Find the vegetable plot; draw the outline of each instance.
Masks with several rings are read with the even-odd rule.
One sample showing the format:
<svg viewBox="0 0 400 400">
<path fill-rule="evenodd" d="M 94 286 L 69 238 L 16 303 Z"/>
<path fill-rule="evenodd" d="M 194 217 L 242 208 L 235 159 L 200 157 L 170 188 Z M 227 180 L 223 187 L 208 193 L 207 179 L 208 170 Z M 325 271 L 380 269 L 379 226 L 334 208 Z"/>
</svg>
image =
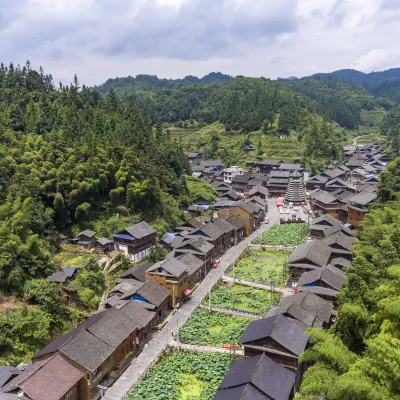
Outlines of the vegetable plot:
<svg viewBox="0 0 400 400">
<path fill-rule="evenodd" d="M 223 344 L 236 344 L 249 323 L 250 319 L 243 317 L 234 317 L 221 312 L 210 312 L 204 309 L 196 309 L 195 311 L 190 317 L 179 333 L 179 340 L 183 342 L 205 343 L 220 347 Z"/>
<path fill-rule="evenodd" d="M 161 399 L 170 400 L 212 400 L 224 376 L 230 368 L 230 359 L 229 355 L 216 353 L 200 353 L 185 351 L 175 352 L 165 357 L 151 369 L 144 379 L 140 381 L 135 385 L 133 393 L 127 397 L 127 400 L 157 400 Z"/>
<path fill-rule="evenodd" d="M 250 250 L 249 255 L 238 262 L 234 269 L 229 272 L 229 276 L 246 281 L 268 284 L 272 284 L 279 287 L 284 287 L 288 277 L 285 264 L 290 253 L 283 251 L 266 251 Z"/>
<path fill-rule="evenodd" d="M 281 293 L 276 293 L 272 294 L 266 291 L 236 284 L 231 287 L 223 285 L 218 286 L 211 292 L 211 306 L 231 308 L 235 308 L 246 311 L 261 313 L 265 313 L 270 308 L 272 304 L 279 304 L 281 297 Z M 208 305 L 208 296 L 204 303 Z"/>
<path fill-rule="evenodd" d="M 309 231 L 309 224 L 305 223 L 297 223 L 295 224 L 291 224 L 277 225 L 266 231 L 261 235 L 254 239 L 252 243 L 254 244 L 267 245 L 295 245 L 306 242 Z"/>
</svg>

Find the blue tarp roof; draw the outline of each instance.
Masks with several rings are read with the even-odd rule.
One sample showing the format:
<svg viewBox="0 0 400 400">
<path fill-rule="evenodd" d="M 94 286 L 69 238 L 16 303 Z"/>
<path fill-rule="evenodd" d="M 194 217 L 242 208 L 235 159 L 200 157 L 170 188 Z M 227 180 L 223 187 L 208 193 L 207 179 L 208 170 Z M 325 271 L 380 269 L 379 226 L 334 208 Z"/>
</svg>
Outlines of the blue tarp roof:
<svg viewBox="0 0 400 400">
<path fill-rule="evenodd" d="M 170 233 L 168 232 L 166 233 L 165 233 L 161 240 L 167 244 L 170 244 L 174 239 L 176 235 L 174 233 Z"/>
<path fill-rule="evenodd" d="M 197 205 L 195 204 L 194 206 L 205 209 L 206 210 L 211 206 L 209 205 Z"/>
<path fill-rule="evenodd" d="M 112 236 L 116 238 L 125 239 L 125 240 L 129 240 L 133 241 L 137 239 L 136 238 L 132 236 L 123 234 L 113 234 Z"/>
<path fill-rule="evenodd" d="M 64 268 L 62 269 L 64 273 L 67 273 L 65 274 L 69 277 L 72 277 L 73 275 L 77 270 L 76 268 Z"/>
</svg>

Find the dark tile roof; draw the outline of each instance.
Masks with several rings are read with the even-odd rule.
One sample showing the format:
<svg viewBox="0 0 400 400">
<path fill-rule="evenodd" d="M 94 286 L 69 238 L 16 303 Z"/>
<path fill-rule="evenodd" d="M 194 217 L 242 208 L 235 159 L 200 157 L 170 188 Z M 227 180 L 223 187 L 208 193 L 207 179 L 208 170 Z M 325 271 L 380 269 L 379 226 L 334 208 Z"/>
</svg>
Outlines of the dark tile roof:
<svg viewBox="0 0 400 400">
<path fill-rule="evenodd" d="M 321 191 L 314 199 L 324 204 L 330 204 L 335 203 L 338 201 L 337 198 L 326 192 L 322 191 Z"/>
<path fill-rule="evenodd" d="M 216 240 L 220 238 L 224 233 L 224 232 L 218 225 L 213 222 L 210 222 L 204 226 L 197 231 L 197 232 L 200 231 L 204 233 L 206 235 L 213 240 Z"/>
<path fill-rule="evenodd" d="M 336 245 L 342 247 L 343 250 L 346 250 L 351 251 L 351 247 L 353 240 L 350 240 L 354 238 L 346 236 L 340 232 L 335 235 L 328 236 L 321 240 L 322 242 L 323 243 L 330 247 L 335 247 Z"/>
<path fill-rule="evenodd" d="M 88 328 L 88 331 L 111 347 L 116 348 L 135 331 L 139 329 L 139 325 L 136 321 L 126 318 L 125 314 L 116 308 L 112 308 L 106 312 L 97 323 Z"/>
<path fill-rule="evenodd" d="M 197 228 L 201 228 L 203 225 L 200 221 L 195 218 L 192 219 L 186 222 L 186 225 L 189 225 L 190 227 Z"/>
<path fill-rule="evenodd" d="M 70 359 L 91 372 L 93 372 L 111 355 L 114 350 L 113 346 L 110 346 L 86 330 L 83 330 L 76 336 L 60 349 L 60 352 Z"/>
<path fill-rule="evenodd" d="M 54 272 L 45 279 L 48 281 L 58 283 L 64 283 L 68 278 L 68 276 L 66 272 L 62 270 L 60 271 L 58 271 Z"/>
<path fill-rule="evenodd" d="M 119 276 L 122 278 L 129 277 L 131 276 L 136 279 L 142 282 L 146 281 L 145 280 L 145 271 L 152 265 L 148 261 L 142 260 L 134 266 L 129 269 L 124 273 Z"/>
<path fill-rule="evenodd" d="M 0 394 L 15 391 L 21 383 L 25 381 L 27 379 L 39 369 L 47 362 L 49 361 L 49 359 L 45 359 L 45 360 L 36 361 L 20 370 L 20 373 L 11 381 L 4 386 L 1 390 Z"/>
<path fill-rule="evenodd" d="M 107 310 L 105 310 L 98 313 L 92 315 L 80 324 L 74 329 L 68 333 L 64 335 L 58 337 L 51 342 L 32 357 L 33 359 L 41 357 L 45 355 L 55 353 L 67 343 L 76 336 L 83 330 L 89 327 L 97 322 Z"/>
<path fill-rule="evenodd" d="M 312 220 L 312 224 L 315 225 L 323 224 L 324 225 L 328 224 L 332 226 L 339 224 L 341 223 L 335 218 L 328 214 L 326 214 Z"/>
<path fill-rule="evenodd" d="M 223 194 L 223 198 L 227 198 L 234 201 L 241 199 L 241 197 L 237 192 L 232 189 L 231 190 Z"/>
<path fill-rule="evenodd" d="M 156 270 L 161 269 L 165 270 L 168 274 L 177 278 L 179 278 L 185 274 L 186 272 L 187 266 L 179 260 L 173 257 L 170 257 L 166 259 L 156 263 L 147 270 L 147 272 L 156 273 L 160 273 Z"/>
<path fill-rule="evenodd" d="M 246 183 L 252 179 L 253 174 L 250 172 L 244 172 L 243 174 L 234 176 L 232 179 L 232 183 Z"/>
<path fill-rule="evenodd" d="M 220 160 L 215 160 L 209 159 L 211 160 L 204 160 L 200 161 L 200 165 L 207 167 L 222 167 L 222 161 Z"/>
<path fill-rule="evenodd" d="M 342 257 L 335 257 L 337 258 L 332 258 L 332 260 L 330 262 L 331 265 L 336 266 L 345 267 L 351 264 L 351 261 Z"/>
<path fill-rule="evenodd" d="M 300 170 L 302 169 L 302 165 L 300 164 L 293 164 L 283 163 L 279 165 L 279 170 L 289 170 L 291 171 Z"/>
<path fill-rule="evenodd" d="M 22 390 L 30 399 L 37 400 L 59 400 L 84 377 L 84 373 L 64 359 L 61 355 L 57 354 L 27 379 L 19 385 Z"/>
<path fill-rule="evenodd" d="M 187 266 L 187 271 L 189 275 L 189 276 L 196 272 L 196 271 L 204 265 L 204 260 L 201 259 L 190 253 L 186 253 L 177 257 L 179 260 Z"/>
<path fill-rule="evenodd" d="M 319 281 L 323 282 L 329 286 L 333 289 L 340 291 L 343 283 L 346 279 L 346 274 L 342 271 L 332 265 L 328 265 L 319 269 L 303 273 L 300 278 L 298 282 L 298 286 L 303 286 L 311 284 Z"/>
<path fill-rule="evenodd" d="M 86 229 L 88 230 L 81 231 L 83 232 L 78 233 L 77 237 L 81 236 L 82 235 L 86 236 L 91 238 L 95 236 L 96 232 L 92 230 Z"/>
<path fill-rule="evenodd" d="M 136 293 L 147 300 L 150 303 L 158 307 L 167 299 L 171 292 L 169 289 L 167 289 L 156 282 L 154 280 L 150 279 L 143 284 L 141 288 L 138 289 Z"/>
<path fill-rule="evenodd" d="M 239 341 L 240 344 L 244 344 L 264 338 L 270 337 L 286 349 L 298 356 L 303 352 L 308 341 L 308 337 L 305 335 L 304 330 L 299 324 L 292 320 L 281 315 L 278 315 L 250 322 L 250 323 L 242 335 Z"/>
<path fill-rule="evenodd" d="M 338 295 L 339 291 L 323 287 L 317 286 L 307 287 L 301 286 L 297 286 L 296 289 L 300 292 L 308 292 L 315 293 L 313 294 L 324 296 L 322 295 L 328 296 L 335 297 Z"/>
<path fill-rule="evenodd" d="M 259 185 L 252 188 L 249 193 L 249 197 L 251 197 L 259 193 L 265 196 L 268 196 L 269 194 L 269 192 L 267 188 L 263 186 Z"/>
<path fill-rule="evenodd" d="M 96 242 L 103 246 L 105 246 L 105 245 L 113 243 L 113 241 L 111 240 L 109 240 L 103 237 L 98 239 L 97 238 Z"/>
<path fill-rule="evenodd" d="M 364 164 L 364 160 L 362 159 L 351 158 L 346 164 L 347 167 L 360 167 Z"/>
<path fill-rule="evenodd" d="M 241 229 L 243 228 L 245 224 L 243 223 L 241 219 L 235 216 L 233 216 L 229 218 L 228 217 L 227 222 L 228 222 L 236 228 L 236 230 Z"/>
<path fill-rule="evenodd" d="M 110 292 L 111 295 L 116 294 L 124 294 L 130 292 L 135 289 L 138 289 L 143 284 L 141 281 L 133 280 L 133 282 L 123 282 L 116 285 Z"/>
<path fill-rule="evenodd" d="M 212 250 L 214 246 L 210 243 L 206 241 L 203 237 L 199 236 L 195 237 L 197 238 L 192 238 L 186 243 L 182 243 L 182 245 L 177 248 L 187 245 L 185 244 L 187 244 L 194 248 L 194 249 L 200 253 L 205 255 L 206 254 Z"/>
<path fill-rule="evenodd" d="M 289 257 L 288 264 L 297 263 L 301 262 L 303 260 L 307 260 L 314 264 L 321 267 L 327 264 L 329 260 L 332 250 L 330 247 L 324 244 L 319 240 L 315 240 L 313 241 L 298 245 Z"/>
<path fill-rule="evenodd" d="M 188 158 L 195 158 L 202 155 L 201 153 L 189 153 L 188 156 Z"/>
<path fill-rule="evenodd" d="M 16 376 L 20 374 L 20 370 L 14 367 L 8 366 L 0 366 L 0 389 L 4 386 Z"/>
<path fill-rule="evenodd" d="M 262 355 L 235 361 L 228 372 L 220 385 L 215 399 L 240 400 L 244 399 L 251 400 L 288 400 L 292 391 L 295 380 L 295 373 L 286 369 L 275 362 L 264 354 Z"/>
<path fill-rule="evenodd" d="M 350 198 L 349 199 L 349 204 L 364 205 L 368 205 L 375 201 L 377 197 L 376 193 L 365 192 L 361 192 Z"/>
<path fill-rule="evenodd" d="M 268 158 L 270 159 L 265 159 L 258 161 L 254 162 L 255 164 L 264 165 L 277 166 L 282 163 L 284 162 L 280 159 Z"/>
<path fill-rule="evenodd" d="M 322 299 L 316 295 L 311 292 L 305 292 L 283 297 L 280 305 L 283 307 L 289 307 L 294 304 L 296 304 L 300 306 L 304 309 L 320 318 L 327 323 L 329 322 L 333 308 L 333 306 L 328 302 Z"/>
<path fill-rule="evenodd" d="M 312 327 L 321 328 L 323 324 L 323 320 L 314 313 L 306 309 L 299 304 L 293 302 L 289 303 L 282 303 L 278 306 L 273 307 L 267 312 L 267 317 L 278 315 L 283 315 L 296 320 L 300 322 L 305 328 Z"/>
<path fill-rule="evenodd" d="M 142 328 L 147 327 L 156 316 L 156 313 L 148 310 L 139 305 L 137 301 L 131 300 L 121 306 L 117 307 L 119 310 L 131 320 L 135 322 L 138 326 Z"/>
<path fill-rule="evenodd" d="M 141 221 L 140 223 L 132 225 L 124 229 L 124 231 L 126 231 L 137 239 L 139 239 L 155 233 L 158 232 L 144 221 Z"/>
<path fill-rule="evenodd" d="M 255 207 L 252 203 L 242 201 L 237 203 L 237 206 L 241 208 L 250 214 L 257 212 L 256 208 Z"/>
<path fill-rule="evenodd" d="M 292 172 L 288 171 L 273 170 L 268 173 L 269 178 L 285 178 L 289 179 L 291 177 L 291 173 Z"/>
<path fill-rule="evenodd" d="M 312 177 L 311 177 L 305 182 L 308 183 L 316 183 L 320 184 L 326 183 L 329 179 L 330 178 L 319 176 L 321 175 L 317 175 Z"/>
<path fill-rule="evenodd" d="M 230 233 L 235 229 L 235 227 L 225 220 L 218 218 L 213 221 L 213 223 L 217 225 L 225 234 Z"/>
</svg>

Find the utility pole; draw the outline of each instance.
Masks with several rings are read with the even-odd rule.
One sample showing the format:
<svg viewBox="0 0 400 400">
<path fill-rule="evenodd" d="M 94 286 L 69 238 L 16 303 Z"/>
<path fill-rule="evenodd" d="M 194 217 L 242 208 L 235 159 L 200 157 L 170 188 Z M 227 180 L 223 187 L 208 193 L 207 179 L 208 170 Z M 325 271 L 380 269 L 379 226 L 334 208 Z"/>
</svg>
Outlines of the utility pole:
<svg viewBox="0 0 400 400">
<path fill-rule="evenodd" d="M 180 348 L 179 341 L 179 311 L 177 311 L 177 330 L 176 334 L 177 346 L 179 352 L 179 346 Z"/>
<path fill-rule="evenodd" d="M 211 312 L 211 295 L 212 287 L 210 282 L 210 286 L 209 297 L 208 295 L 209 299 L 209 312 Z"/>
</svg>

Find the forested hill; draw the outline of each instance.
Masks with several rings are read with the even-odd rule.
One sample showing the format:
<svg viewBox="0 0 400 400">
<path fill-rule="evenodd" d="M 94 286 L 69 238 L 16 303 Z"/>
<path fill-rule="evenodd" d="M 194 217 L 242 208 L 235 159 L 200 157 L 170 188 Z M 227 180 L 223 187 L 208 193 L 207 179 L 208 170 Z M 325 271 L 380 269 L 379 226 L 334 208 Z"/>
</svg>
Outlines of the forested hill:
<svg viewBox="0 0 400 400">
<path fill-rule="evenodd" d="M 140 109 L 148 114 L 153 122 L 158 121 L 172 123 L 188 120 L 194 120 L 204 124 L 208 124 L 219 121 L 225 124 L 229 129 L 236 130 L 253 131 L 261 128 L 264 123 L 271 125 L 278 114 L 281 116 L 282 132 L 287 132 L 297 126 L 297 122 L 305 113 L 312 114 L 317 114 L 331 121 L 335 121 L 344 128 L 356 129 L 360 122 L 360 111 L 365 108 L 391 108 L 391 103 L 385 99 L 374 98 L 364 87 L 337 81 L 314 80 L 310 81 L 302 80 L 291 82 L 274 81 L 269 79 L 238 76 L 218 84 L 201 84 L 179 85 L 172 89 L 164 89 L 144 90 L 138 86 L 124 86 L 124 91 L 120 88 L 116 92 L 124 102 L 133 94 Z"/>
<path fill-rule="evenodd" d="M 216 84 L 224 82 L 230 79 L 231 76 L 223 74 L 220 72 L 212 72 L 201 78 L 190 75 L 180 79 L 161 79 L 154 75 L 148 75 L 142 74 L 135 77 L 130 76 L 124 77 L 111 78 L 102 84 L 93 88 L 103 94 L 107 94 L 111 89 L 115 90 L 122 98 L 133 91 L 140 90 L 172 89 L 180 85 L 203 84 Z"/>
<path fill-rule="evenodd" d="M 95 228 L 99 235 L 111 236 L 107 229 L 120 229 L 143 218 L 162 228 L 171 228 L 181 222 L 183 215 L 181 204 L 190 202 L 185 176 L 190 167 L 180 145 L 176 142 L 160 127 L 154 131 L 146 114 L 140 112 L 134 102 L 121 104 L 114 94 L 102 97 L 99 93 L 80 86 L 77 79 L 69 86 L 54 87 L 51 75 L 32 70 L 29 63 L 22 68 L 0 66 L 0 291 L 23 296 L 25 281 L 46 276 L 55 268 L 52 255 L 56 246 L 57 232 L 73 234 L 79 229 Z"/>
<path fill-rule="evenodd" d="M 346 69 L 335 71 L 331 73 L 318 73 L 302 79 L 327 79 L 329 78 L 356 84 L 365 86 L 369 92 L 375 96 L 383 97 L 395 102 L 400 102 L 400 68 L 387 69 L 389 70 L 366 73 L 351 69 Z"/>
</svg>

